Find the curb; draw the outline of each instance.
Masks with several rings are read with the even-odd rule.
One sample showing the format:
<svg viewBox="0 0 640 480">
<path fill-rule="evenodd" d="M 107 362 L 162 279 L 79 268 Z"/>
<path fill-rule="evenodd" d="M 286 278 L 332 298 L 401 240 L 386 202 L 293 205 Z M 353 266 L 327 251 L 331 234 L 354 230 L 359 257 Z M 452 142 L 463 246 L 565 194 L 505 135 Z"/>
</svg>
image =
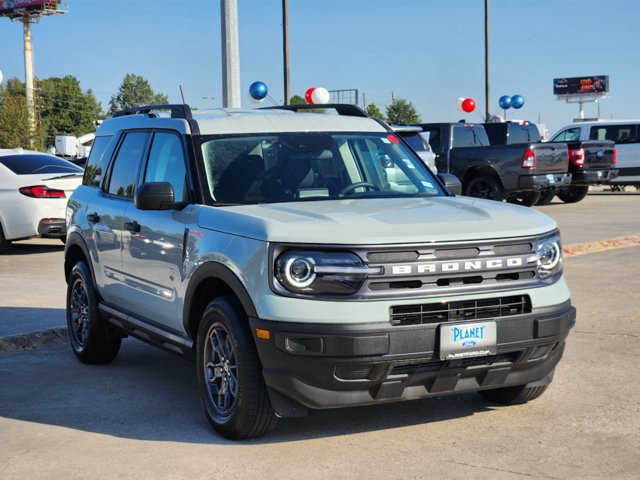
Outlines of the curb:
<svg viewBox="0 0 640 480">
<path fill-rule="evenodd" d="M 31 333 L 0 337 L 0 355 L 11 352 L 16 352 L 33 350 L 44 346 L 69 340 L 66 327 L 60 327 L 47 330 L 31 332 Z"/>
</svg>

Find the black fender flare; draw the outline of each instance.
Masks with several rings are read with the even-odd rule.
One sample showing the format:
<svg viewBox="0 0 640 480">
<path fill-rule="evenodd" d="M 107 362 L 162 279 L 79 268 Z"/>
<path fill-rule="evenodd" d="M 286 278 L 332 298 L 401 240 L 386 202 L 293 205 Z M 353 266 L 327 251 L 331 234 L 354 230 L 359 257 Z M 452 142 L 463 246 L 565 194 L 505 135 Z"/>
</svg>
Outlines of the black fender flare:
<svg viewBox="0 0 640 480">
<path fill-rule="evenodd" d="M 68 281 L 68 272 L 70 272 L 73 265 L 68 265 L 68 252 L 75 247 L 79 247 L 83 253 L 91 273 L 91 277 L 94 288 L 96 292 L 99 292 L 96 281 L 93 264 L 90 253 L 85 240 L 79 232 L 75 231 L 70 231 L 67 235 L 64 254 L 64 268 L 65 280 Z"/>
<path fill-rule="evenodd" d="M 192 307 L 195 300 L 195 295 L 202 282 L 211 279 L 220 281 L 227 285 L 233 294 L 237 297 L 245 312 L 250 317 L 257 317 L 257 312 L 253 302 L 247 290 L 244 285 L 233 271 L 226 266 L 217 262 L 211 261 L 200 265 L 191 276 L 185 296 L 183 308 L 183 326 L 189 337 L 194 338 L 196 332 L 192 332 L 190 324 Z"/>
</svg>

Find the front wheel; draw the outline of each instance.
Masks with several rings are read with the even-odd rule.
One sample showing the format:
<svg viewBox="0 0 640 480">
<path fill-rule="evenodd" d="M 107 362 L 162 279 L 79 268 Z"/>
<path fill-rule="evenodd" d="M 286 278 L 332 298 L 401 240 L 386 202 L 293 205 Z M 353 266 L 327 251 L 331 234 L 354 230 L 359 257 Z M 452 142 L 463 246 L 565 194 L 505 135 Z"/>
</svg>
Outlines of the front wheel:
<svg viewBox="0 0 640 480">
<path fill-rule="evenodd" d="M 540 192 L 532 191 L 526 191 L 512 194 L 507 197 L 507 202 L 527 207 L 531 207 L 537 204 L 540 197 Z"/>
<path fill-rule="evenodd" d="M 198 330 L 196 359 L 201 399 L 209 422 L 215 430 L 228 438 L 235 439 L 253 438 L 263 435 L 275 426 L 276 420 L 262 375 L 259 359 L 246 316 L 241 307 L 232 297 L 225 296 L 212 301 L 207 307 L 202 317 Z"/>
<path fill-rule="evenodd" d="M 576 203 L 584 199 L 588 193 L 589 187 L 587 186 L 571 186 L 558 190 L 557 195 L 560 199 L 566 203 Z"/>
<path fill-rule="evenodd" d="M 480 175 L 471 179 L 466 182 L 464 190 L 465 195 L 474 197 L 500 201 L 504 200 L 504 194 L 502 188 L 498 179 L 491 175 Z"/>
<path fill-rule="evenodd" d="M 109 363 L 114 360 L 118 353 L 121 345 L 122 337 L 108 326 L 100 316 L 98 309 L 98 297 L 93 285 L 91 274 L 86 262 L 80 261 L 73 266 L 68 282 L 67 295 L 67 324 L 70 341 L 73 352 L 81 362 L 89 364 L 98 364 Z"/>
</svg>

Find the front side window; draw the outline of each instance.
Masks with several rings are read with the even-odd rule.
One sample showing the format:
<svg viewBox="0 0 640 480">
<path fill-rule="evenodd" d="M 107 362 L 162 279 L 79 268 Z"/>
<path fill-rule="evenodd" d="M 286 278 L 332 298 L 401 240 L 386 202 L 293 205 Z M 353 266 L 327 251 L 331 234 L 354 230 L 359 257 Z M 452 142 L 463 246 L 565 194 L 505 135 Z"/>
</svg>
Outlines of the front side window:
<svg viewBox="0 0 640 480">
<path fill-rule="evenodd" d="M 167 182 L 172 185 L 176 202 L 187 202 L 188 198 L 186 186 L 186 173 L 185 160 L 181 140 L 179 136 L 171 133 L 156 133 L 153 138 L 153 142 L 150 151 L 149 158 L 144 178 L 144 182 Z"/>
<path fill-rule="evenodd" d="M 576 127 L 577 128 L 570 128 L 565 130 L 561 132 L 557 135 L 550 141 L 555 142 L 572 142 L 580 140 L 580 128 Z"/>
<path fill-rule="evenodd" d="M 114 162 L 109 183 L 108 192 L 110 194 L 133 199 L 139 166 L 147 143 L 148 133 L 144 132 L 133 132 L 126 135 L 121 145 Z"/>
<path fill-rule="evenodd" d="M 396 135 L 384 133 L 284 133 L 249 136 L 205 136 L 195 139 L 200 150 L 211 196 L 216 203 L 248 204 L 299 201 L 316 201 L 346 198 L 377 198 L 444 195 L 437 182 L 415 153 L 401 143 Z"/>
</svg>

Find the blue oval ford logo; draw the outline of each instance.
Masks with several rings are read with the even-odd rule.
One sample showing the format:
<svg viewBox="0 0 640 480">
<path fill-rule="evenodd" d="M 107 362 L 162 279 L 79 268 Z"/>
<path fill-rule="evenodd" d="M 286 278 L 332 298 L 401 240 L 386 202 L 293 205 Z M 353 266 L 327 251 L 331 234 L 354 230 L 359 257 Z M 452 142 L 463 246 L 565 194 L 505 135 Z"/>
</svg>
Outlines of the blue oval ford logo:
<svg viewBox="0 0 640 480">
<path fill-rule="evenodd" d="M 474 340 L 467 340 L 462 343 L 463 348 L 464 347 L 470 347 L 475 346 L 477 342 Z"/>
</svg>

